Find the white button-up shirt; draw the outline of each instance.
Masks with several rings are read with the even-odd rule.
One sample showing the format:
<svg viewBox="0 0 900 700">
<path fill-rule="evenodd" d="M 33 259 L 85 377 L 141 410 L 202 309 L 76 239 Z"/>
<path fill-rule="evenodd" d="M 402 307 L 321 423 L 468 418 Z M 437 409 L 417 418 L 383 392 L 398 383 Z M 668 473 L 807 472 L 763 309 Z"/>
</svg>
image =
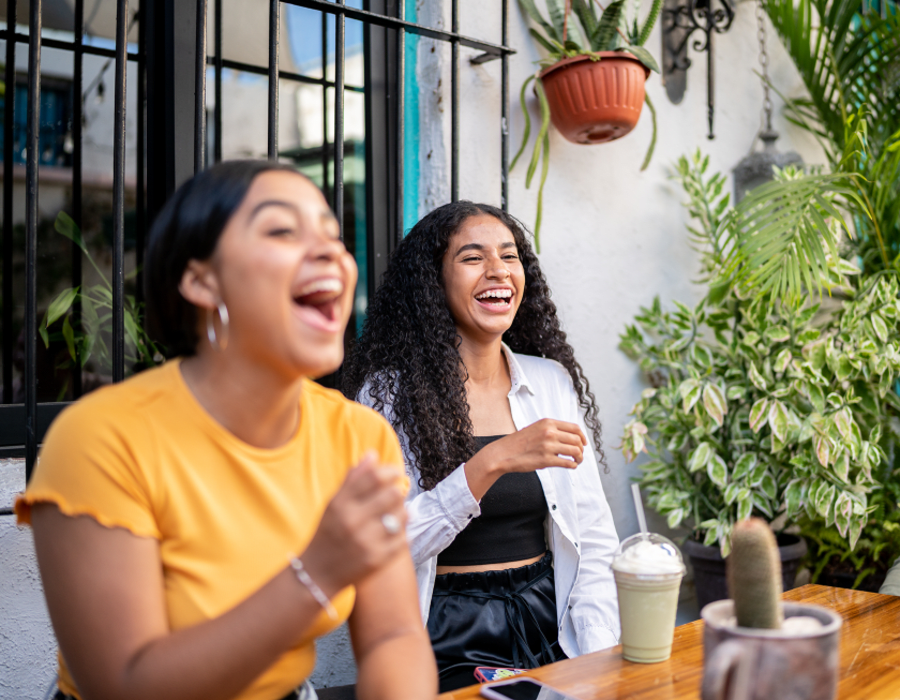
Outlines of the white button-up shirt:
<svg viewBox="0 0 900 700">
<path fill-rule="evenodd" d="M 553 558 L 559 640 L 562 649 L 569 658 L 617 645 L 620 631 L 616 590 L 610 564 L 619 540 L 601 482 L 595 455 L 589 441 L 582 463 L 575 469 L 551 467 L 537 471 L 548 506 L 547 539 Z M 469 488 L 462 464 L 430 491 L 423 490 L 419 484 L 419 473 L 403 430 L 397 430 L 411 483 L 407 500 L 409 545 L 416 569 L 422 618 L 427 621 L 436 574 L 437 557 L 481 511 Z M 503 344 L 511 375 L 511 387 L 508 397 L 514 426 L 519 431 L 544 417 L 578 424 L 588 436 L 576 394 L 567 371 L 556 361 L 514 353 Z M 365 385 L 357 399 L 368 405 L 374 404 Z M 385 397 L 383 413 L 388 420 L 392 420 L 390 397 Z"/>
</svg>

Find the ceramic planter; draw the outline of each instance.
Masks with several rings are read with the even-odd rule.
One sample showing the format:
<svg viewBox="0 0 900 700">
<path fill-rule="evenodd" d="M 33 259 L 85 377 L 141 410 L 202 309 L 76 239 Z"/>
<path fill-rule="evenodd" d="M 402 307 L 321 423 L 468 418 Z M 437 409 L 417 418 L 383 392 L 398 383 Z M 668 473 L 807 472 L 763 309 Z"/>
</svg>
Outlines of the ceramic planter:
<svg viewBox="0 0 900 700">
<path fill-rule="evenodd" d="M 651 71 L 629 53 L 606 51 L 600 53 L 600 61 L 595 61 L 586 55 L 563 59 L 541 71 L 540 78 L 549 103 L 552 123 L 567 140 L 579 144 L 597 144 L 617 139 L 629 133 L 637 124 L 644 101 L 645 82 Z"/>
<path fill-rule="evenodd" d="M 733 600 L 721 600 L 704 607 L 701 614 L 703 620 L 704 674 L 701 689 L 701 700 L 770 700 L 777 698 L 796 700 L 834 700 L 838 684 L 841 616 L 833 611 L 818 606 L 789 603 L 782 603 L 784 618 L 811 617 L 819 621 L 821 626 L 810 630 L 794 631 L 739 627 L 734 624 Z"/>
<path fill-rule="evenodd" d="M 693 572 L 698 605 L 701 609 L 711 602 L 728 598 L 725 561 L 721 556 L 718 545 L 707 546 L 688 538 L 681 550 L 689 557 Z M 778 540 L 782 569 L 783 590 L 792 590 L 800 561 L 807 551 L 806 541 L 794 535 L 779 535 Z"/>
</svg>

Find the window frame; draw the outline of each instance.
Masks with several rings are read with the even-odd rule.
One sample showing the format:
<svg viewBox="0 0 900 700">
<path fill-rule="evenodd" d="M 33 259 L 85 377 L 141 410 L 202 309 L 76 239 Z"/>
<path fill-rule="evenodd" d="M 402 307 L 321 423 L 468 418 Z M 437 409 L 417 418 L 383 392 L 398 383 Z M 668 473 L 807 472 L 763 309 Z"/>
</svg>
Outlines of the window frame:
<svg viewBox="0 0 900 700">
<path fill-rule="evenodd" d="M 27 36 L 16 31 L 17 0 L 7 0 L 8 27 L 0 32 L 6 43 L 6 84 L 15 84 L 15 46 L 29 45 L 28 154 L 26 161 L 25 294 L 11 288 L 11 236 L 3 236 L 3 329 L 12 328 L 12 305 L 25 299 L 25 404 L 11 404 L 13 338 L 10 332 L 3 333 L 3 402 L 0 406 L 0 458 L 25 455 L 27 478 L 34 468 L 38 447 L 51 421 L 68 403 L 38 403 L 36 399 L 36 251 L 40 164 L 37 159 L 41 84 L 41 47 L 72 51 L 73 59 L 73 98 L 72 216 L 81 225 L 82 185 L 82 63 L 84 54 L 105 56 L 115 61 L 115 123 L 113 209 L 113 382 L 124 379 L 124 288 L 126 67 L 129 62 L 137 63 L 137 266 L 142 266 L 147 226 L 179 184 L 196 171 L 222 159 L 222 72 L 229 68 L 267 74 L 269 78 L 268 111 L 268 157 L 278 158 L 278 80 L 319 83 L 334 90 L 334 181 L 326 185 L 338 220 L 343 224 L 343 99 L 346 88 L 344 77 L 344 33 L 347 18 L 364 23 L 366 116 L 366 184 L 368 295 L 373 294 L 391 253 L 404 236 L 404 132 L 407 116 L 404 98 L 406 79 L 405 49 L 408 34 L 438 40 L 451 45 L 451 90 L 450 189 L 452 202 L 458 200 L 460 171 L 459 116 L 459 83 L 460 45 L 481 51 L 469 60 L 472 64 L 501 60 L 500 133 L 501 208 L 508 209 L 509 117 L 509 56 L 515 52 L 508 44 L 508 0 L 500 2 L 502 41 L 498 44 L 459 34 L 459 0 L 450 0 L 451 29 L 446 31 L 406 20 L 403 0 L 364 0 L 363 9 L 346 6 L 342 0 L 269 0 L 269 64 L 265 69 L 226 60 L 222 54 L 222 0 L 142 0 L 136 18 L 130 18 L 128 0 L 116 0 L 116 46 L 107 50 L 84 42 L 84 0 L 74 0 L 75 27 L 72 42 L 42 36 L 42 0 L 30 0 Z M 315 10 L 335 17 L 335 74 L 333 82 L 283 71 L 279 67 L 280 25 L 284 4 Z M 12 230 L 12 134 L 5 133 L 3 231 Z M 213 67 L 214 110 L 211 159 L 207 153 L 207 67 Z M 72 285 L 81 284 L 81 251 L 72 244 Z M 210 2 L 215 6 L 213 53 L 208 52 L 206 36 Z M 128 51 L 129 19 L 139 23 L 137 51 Z M 11 129 L 14 106 L 14 92 L 6 104 L 4 129 Z M 193 71 L 183 70 L 187 54 L 192 54 Z M 74 372 L 75 393 L 80 395 L 80 372 Z"/>
</svg>

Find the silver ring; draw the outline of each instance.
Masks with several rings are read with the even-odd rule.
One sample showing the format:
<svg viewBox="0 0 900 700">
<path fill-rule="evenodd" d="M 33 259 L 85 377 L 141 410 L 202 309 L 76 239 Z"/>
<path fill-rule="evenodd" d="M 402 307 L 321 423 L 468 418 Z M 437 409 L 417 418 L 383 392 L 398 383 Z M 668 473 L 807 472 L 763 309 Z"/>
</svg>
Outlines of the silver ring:
<svg viewBox="0 0 900 700">
<path fill-rule="evenodd" d="M 396 516 L 390 513 L 382 515 L 381 522 L 389 535 L 395 535 L 399 533 L 401 529 L 401 522 Z"/>
</svg>

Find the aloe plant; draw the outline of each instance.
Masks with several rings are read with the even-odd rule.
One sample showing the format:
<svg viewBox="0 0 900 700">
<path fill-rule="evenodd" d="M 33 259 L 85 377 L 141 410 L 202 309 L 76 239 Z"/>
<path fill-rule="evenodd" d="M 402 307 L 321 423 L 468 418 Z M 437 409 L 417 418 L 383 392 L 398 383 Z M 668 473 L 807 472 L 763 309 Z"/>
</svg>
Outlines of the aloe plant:
<svg viewBox="0 0 900 700">
<path fill-rule="evenodd" d="M 626 0 L 616 0 L 603 9 L 598 0 L 545 0 L 549 17 L 545 18 L 538 9 L 534 0 L 519 0 L 524 11 L 542 31 L 533 27 L 529 29 L 530 34 L 548 53 L 539 63 L 542 68 L 550 66 L 564 58 L 586 55 L 594 61 L 601 60 L 600 51 L 618 51 L 630 53 L 650 70 L 659 73 L 659 67 L 653 56 L 644 46 L 661 12 L 662 0 L 653 0 L 648 16 L 641 25 L 636 18 L 629 24 L 625 18 Z M 522 143 L 509 168 L 514 168 L 527 146 L 531 132 L 531 121 L 526 102 L 526 90 L 532 82 L 540 105 L 541 122 L 526 175 L 526 187 L 529 189 L 540 163 L 541 171 L 538 193 L 536 221 L 534 228 L 536 250 L 540 252 L 540 233 L 543 189 L 549 169 L 550 145 L 549 133 L 550 111 L 538 71 L 523 83 L 520 94 L 520 103 L 526 120 Z M 656 113 L 650 98 L 645 93 L 645 100 L 652 117 L 652 138 L 640 170 L 646 169 L 652 157 L 656 141 Z M 595 4 L 602 8 L 598 15 Z"/>
</svg>

